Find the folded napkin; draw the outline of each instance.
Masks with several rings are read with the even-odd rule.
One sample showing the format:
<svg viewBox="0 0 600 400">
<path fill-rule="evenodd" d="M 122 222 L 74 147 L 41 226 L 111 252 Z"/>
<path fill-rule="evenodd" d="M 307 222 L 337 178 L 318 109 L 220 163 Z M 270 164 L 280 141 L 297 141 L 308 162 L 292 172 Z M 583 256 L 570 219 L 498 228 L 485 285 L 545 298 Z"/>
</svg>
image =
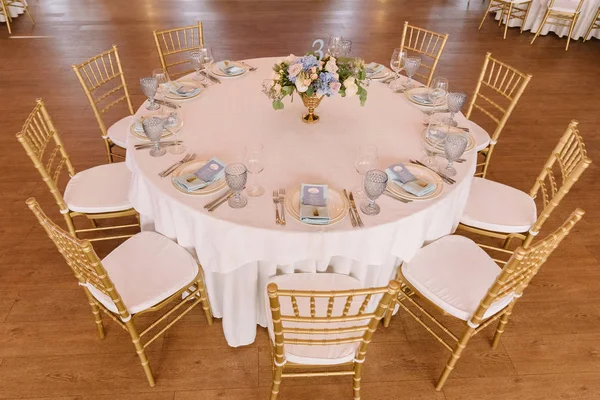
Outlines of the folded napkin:
<svg viewBox="0 0 600 400">
<path fill-rule="evenodd" d="M 178 125 L 179 121 L 178 117 L 176 113 L 172 113 L 166 118 L 165 127 L 168 128 L 174 127 Z M 135 119 L 132 125 L 133 125 L 133 130 L 137 133 L 144 135 L 145 134 L 142 123 L 144 117 L 143 117 L 139 119 Z"/>
<path fill-rule="evenodd" d="M 416 178 L 402 163 L 397 163 L 387 168 L 385 172 L 393 183 L 399 186 L 404 190 L 418 197 L 424 196 L 430 193 L 436 189 L 436 185 Z"/>
<path fill-rule="evenodd" d="M 217 62 L 217 65 L 220 70 L 224 73 L 228 75 L 238 75 L 244 72 L 245 70 L 235 65 L 229 60 L 225 60 L 223 61 Z"/>
<path fill-rule="evenodd" d="M 201 90 L 200 88 L 187 84 L 188 85 L 175 81 L 171 81 L 169 84 L 169 92 L 175 95 L 186 98 L 188 97 L 192 97 L 198 94 Z"/>
<path fill-rule="evenodd" d="M 368 75 L 374 75 L 382 71 L 385 67 L 381 64 L 375 62 L 371 62 L 364 67 L 366 67 L 366 71 Z"/>
<path fill-rule="evenodd" d="M 430 99 L 429 98 L 428 93 L 416 93 L 411 95 L 412 99 L 419 103 L 423 104 L 424 105 L 432 105 L 432 103 Z"/>
<path fill-rule="evenodd" d="M 198 190 L 203 188 L 220 179 L 224 174 L 225 165 L 219 160 L 214 157 L 194 173 L 188 173 L 177 177 L 173 177 L 173 182 L 186 191 L 190 192 Z"/>
<path fill-rule="evenodd" d="M 300 203 L 300 220 L 305 223 L 309 224 L 322 225 L 328 224 L 330 220 L 328 206 L 327 208 L 328 190 L 328 185 L 321 185 L 301 184 Z"/>
</svg>

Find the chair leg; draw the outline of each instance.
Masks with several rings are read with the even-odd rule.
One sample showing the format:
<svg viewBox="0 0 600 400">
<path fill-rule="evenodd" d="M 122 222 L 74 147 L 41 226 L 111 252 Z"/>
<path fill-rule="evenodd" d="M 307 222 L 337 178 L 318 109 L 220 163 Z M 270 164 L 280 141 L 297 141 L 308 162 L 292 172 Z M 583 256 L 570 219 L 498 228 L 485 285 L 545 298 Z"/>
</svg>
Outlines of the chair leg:
<svg viewBox="0 0 600 400">
<path fill-rule="evenodd" d="M 155 387 L 155 381 L 151 370 L 149 365 L 149 361 L 145 353 L 145 349 L 141 343 L 141 341 L 134 324 L 130 319 L 125 324 L 130 335 L 132 342 L 133 343 L 147 378 L 150 387 Z"/>
<path fill-rule="evenodd" d="M 207 322 L 209 326 L 213 324 L 213 318 L 209 301 L 206 288 L 202 279 L 197 281 L 197 287 L 199 288 L 199 292 L 201 304 L 204 311 Z"/>
<path fill-rule="evenodd" d="M 361 396 L 360 397 L 361 383 L 362 369 L 363 363 L 354 362 L 354 367 L 353 386 L 353 390 L 354 400 L 360 400 Z"/>
<path fill-rule="evenodd" d="M 491 345 L 493 349 L 496 349 L 499 343 L 500 339 L 501 336 L 505 329 L 505 325 L 506 325 L 511 314 L 513 305 L 510 305 L 506 311 L 501 317 L 499 322 Z"/>
<path fill-rule="evenodd" d="M 533 2 L 526 3 L 527 5 L 527 9 L 524 16 L 522 20 L 521 28 L 520 29 L 520 33 L 524 33 L 523 32 L 528 16 L 529 12 L 531 8 L 531 3 Z"/>
<path fill-rule="evenodd" d="M 504 32 L 503 39 L 506 39 L 507 30 L 508 28 L 509 22 L 511 18 L 513 8 L 513 4 L 511 3 L 509 6 L 507 15 L 506 19 Z"/>
<path fill-rule="evenodd" d="M 393 299 L 384 317 L 383 321 L 383 325 L 386 329 L 389 326 L 391 319 L 392 316 L 397 304 L 398 298 L 394 298 L 396 299 Z"/>
<path fill-rule="evenodd" d="M 29 11 L 29 7 L 26 5 L 24 1 L 21 1 L 21 5 L 22 4 L 25 11 L 28 17 L 32 23 L 34 26 L 35 24 L 35 22 Z"/>
<path fill-rule="evenodd" d="M 4 0 L 0 0 L 0 4 L 2 7 L 3 14 L 4 14 L 9 35 L 10 34 L 12 34 L 10 23 L 11 18 L 5 3 Z"/>
<path fill-rule="evenodd" d="M 541 31 L 546 23 L 550 11 L 548 10 L 544 16 L 544 17 L 535 35 L 530 44 L 533 44 L 537 37 L 540 35 Z"/>
<path fill-rule="evenodd" d="M 485 20 L 489 13 L 493 3 L 493 0 L 490 0 L 490 3 L 485 13 L 484 14 L 478 29 L 479 30 L 481 29 L 485 21 Z"/>
<path fill-rule="evenodd" d="M 101 340 L 105 338 L 105 334 L 101 315 L 101 311 L 93 299 L 92 295 L 89 292 L 87 288 L 84 288 L 88 301 L 93 313 L 98 335 Z"/>
<path fill-rule="evenodd" d="M 97 222 L 93 219 L 90 218 L 89 220 L 93 228 L 97 228 L 98 227 Z"/>
<path fill-rule="evenodd" d="M 505 240 L 502 248 L 506 250 L 509 248 L 511 242 L 514 237 L 513 237 L 509 235 Z"/>
<path fill-rule="evenodd" d="M 452 353 L 447 363 L 445 368 L 440 377 L 436 385 L 436 390 L 439 391 L 441 390 L 461 355 L 467 344 L 474 332 L 474 328 L 468 327 L 466 331 L 460 340 L 457 344 L 457 346 Z"/>
<path fill-rule="evenodd" d="M 569 31 L 567 39 L 567 43 L 566 46 L 565 51 L 568 51 L 570 41 L 571 37 L 573 31 L 575 26 L 578 19 L 578 15 L 575 15 L 573 18 Z"/>
<path fill-rule="evenodd" d="M 273 373 L 273 379 L 271 389 L 270 400 L 275 400 L 277 399 L 282 378 L 283 366 L 274 366 Z"/>
</svg>

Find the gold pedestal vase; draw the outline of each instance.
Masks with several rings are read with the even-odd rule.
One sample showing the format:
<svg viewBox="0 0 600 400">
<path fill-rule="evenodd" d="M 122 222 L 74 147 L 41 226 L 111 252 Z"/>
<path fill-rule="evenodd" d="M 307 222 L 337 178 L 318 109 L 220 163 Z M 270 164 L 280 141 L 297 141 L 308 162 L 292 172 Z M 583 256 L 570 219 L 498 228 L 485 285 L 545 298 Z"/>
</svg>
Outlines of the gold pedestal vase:
<svg viewBox="0 0 600 400">
<path fill-rule="evenodd" d="M 315 110 L 319 105 L 324 96 L 311 95 L 311 96 L 304 94 L 306 93 L 301 93 L 301 96 L 304 106 L 308 108 L 308 113 L 304 114 L 302 118 L 303 122 L 308 124 L 315 123 L 319 121 L 319 116 L 314 113 Z"/>
</svg>

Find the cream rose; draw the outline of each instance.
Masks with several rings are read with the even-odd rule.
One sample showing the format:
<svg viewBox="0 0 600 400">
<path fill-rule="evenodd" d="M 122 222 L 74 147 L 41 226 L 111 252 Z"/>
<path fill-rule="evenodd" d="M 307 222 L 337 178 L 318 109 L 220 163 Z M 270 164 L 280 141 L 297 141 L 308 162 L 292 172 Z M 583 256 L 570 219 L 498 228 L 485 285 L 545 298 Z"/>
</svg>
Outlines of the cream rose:
<svg viewBox="0 0 600 400">
<path fill-rule="evenodd" d="M 291 77 L 295 77 L 301 72 L 302 68 L 302 64 L 301 64 L 297 63 L 299 64 L 294 64 L 289 66 L 288 68 L 288 72 L 290 76 Z"/>
<path fill-rule="evenodd" d="M 348 77 L 343 83 L 343 84 L 345 88 L 345 92 L 347 96 L 352 96 L 357 95 L 358 91 L 358 87 L 355 82 L 355 79 L 352 77 Z"/>
</svg>

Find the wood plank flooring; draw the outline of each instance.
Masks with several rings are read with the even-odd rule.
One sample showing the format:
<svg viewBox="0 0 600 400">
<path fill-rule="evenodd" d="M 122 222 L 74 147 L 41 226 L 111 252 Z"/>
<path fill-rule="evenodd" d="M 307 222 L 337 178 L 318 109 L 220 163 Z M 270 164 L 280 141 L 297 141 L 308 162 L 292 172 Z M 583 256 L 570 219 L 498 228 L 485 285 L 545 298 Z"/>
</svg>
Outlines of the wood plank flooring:
<svg viewBox="0 0 600 400">
<path fill-rule="evenodd" d="M 270 380 L 269 352 L 266 331 L 260 328 L 254 345 L 232 349 L 225 344 L 220 321 L 208 328 L 198 308 L 149 348 L 149 357 L 157 379 L 157 387 L 149 388 L 126 334 L 109 322 L 105 341 L 98 340 L 85 299 L 69 270 L 23 203 L 28 196 L 35 196 L 53 218 L 60 218 L 52 199 L 14 136 L 39 96 L 45 100 L 78 170 L 105 162 L 104 150 L 93 114 L 69 66 L 118 44 L 136 107 L 144 100 L 135 81 L 159 65 L 150 30 L 175 27 L 203 20 L 207 44 L 213 47 L 217 58 L 239 59 L 306 52 L 313 40 L 337 32 L 352 38 L 354 52 L 369 61 L 387 62 L 393 47 L 399 44 L 403 21 L 451 34 L 437 73 L 450 79 L 452 89 L 472 92 L 485 52 L 491 51 L 495 57 L 533 75 L 533 80 L 506 127 L 491 163 L 490 178 L 527 191 L 550 151 L 571 120 L 577 118 L 591 158 L 595 161 L 546 226 L 552 228 L 579 205 L 588 211 L 584 219 L 538 275 L 515 309 L 498 350 L 489 348 L 490 331 L 474 338 L 442 393 L 432 387 L 446 360 L 446 351 L 408 317 L 395 316 L 390 327 L 376 332 L 363 377 L 363 399 L 505 400 L 517 398 L 531 400 L 564 399 L 590 400 L 600 398 L 600 227 L 599 186 L 600 140 L 597 93 L 600 81 L 600 40 L 572 42 L 569 52 L 564 52 L 564 40 L 550 34 L 529 45 L 533 34 L 509 28 L 507 40 L 502 40 L 502 31 L 489 16 L 481 31 L 476 30 L 486 5 L 475 0 L 468 6 L 465 0 L 394 1 L 378 0 L 285 1 L 251 0 L 225 1 L 129 0 L 29 0 L 36 26 L 21 16 L 13 23 L 14 36 L 51 36 L 38 39 L 11 39 L 0 23 L 0 318 L 0 399 L 105 400 L 217 400 L 267 399 Z M 280 399 L 349 399 L 352 395 L 350 378 L 327 378 L 283 381 Z M 106 254 L 114 243 L 98 245 L 99 254 Z"/>
</svg>

